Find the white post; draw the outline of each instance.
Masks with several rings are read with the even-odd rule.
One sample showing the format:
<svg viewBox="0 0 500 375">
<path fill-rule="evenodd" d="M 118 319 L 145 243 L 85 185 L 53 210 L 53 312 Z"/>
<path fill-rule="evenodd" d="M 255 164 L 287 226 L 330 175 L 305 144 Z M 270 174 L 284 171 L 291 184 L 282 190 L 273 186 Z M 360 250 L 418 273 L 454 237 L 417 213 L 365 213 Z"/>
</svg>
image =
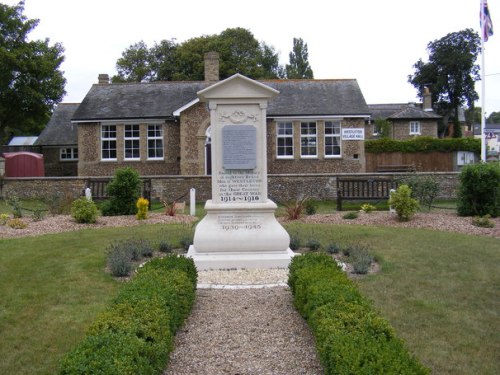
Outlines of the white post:
<svg viewBox="0 0 500 375">
<path fill-rule="evenodd" d="M 389 210 L 390 213 L 394 213 L 396 212 L 394 208 L 393 209 L 392 205 L 390 205 Z M 392 194 L 393 193 L 397 191 L 394 189 L 390 189 L 390 197 Z"/>
<path fill-rule="evenodd" d="M 195 216 L 196 214 L 196 205 L 195 207 L 196 202 L 195 195 L 196 197 L 196 192 L 195 188 L 191 188 L 190 191 L 190 214 L 191 216 Z"/>
<path fill-rule="evenodd" d="M 482 29 L 481 34 L 481 129 L 480 127 L 481 135 L 481 161 L 486 162 L 486 139 L 484 131 L 485 127 L 485 114 L 486 110 L 485 105 L 485 68 L 484 45 L 484 33 Z"/>
</svg>

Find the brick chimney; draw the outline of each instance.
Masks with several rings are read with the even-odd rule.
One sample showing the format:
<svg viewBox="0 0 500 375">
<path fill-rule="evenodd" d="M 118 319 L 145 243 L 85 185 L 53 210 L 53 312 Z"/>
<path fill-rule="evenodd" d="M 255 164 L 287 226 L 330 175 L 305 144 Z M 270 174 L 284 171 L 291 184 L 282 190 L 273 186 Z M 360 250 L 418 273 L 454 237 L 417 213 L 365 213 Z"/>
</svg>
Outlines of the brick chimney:
<svg viewBox="0 0 500 375">
<path fill-rule="evenodd" d="M 219 54 L 214 51 L 205 53 L 204 58 L 204 74 L 206 82 L 214 82 L 219 80 Z"/>
<path fill-rule="evenodd" d="M 426 86 L 424 87 L 423 98 L 423 110 L 426 111 L 433 111 L 432 102 L 432 95 L 429 88 Z"/>
<path fill-rule="evenodd" d="M 109 84 L 109 75 L 107 74 L 99 74 L 98 77 L 98 84 Z"/>
</svg>

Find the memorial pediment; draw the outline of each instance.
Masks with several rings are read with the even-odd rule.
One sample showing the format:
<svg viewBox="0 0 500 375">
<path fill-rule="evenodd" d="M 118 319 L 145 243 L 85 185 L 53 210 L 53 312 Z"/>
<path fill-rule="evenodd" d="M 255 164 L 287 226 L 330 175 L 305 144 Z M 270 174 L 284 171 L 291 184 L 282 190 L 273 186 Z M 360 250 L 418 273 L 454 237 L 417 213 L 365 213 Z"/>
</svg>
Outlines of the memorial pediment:
<svg viewBox="0 0 500 375">
<path fill-rule="evenodd" d="M 253 80 L 240 74 L 236 74 L 228 78 L 198 92 L 197 94 L 201 101 L 208 101 L 212 99 L 233 99 L 237 98 L 240 99 L 270 99 L 279 94 L 279 91 L 259 82 Z"/>
</svg>

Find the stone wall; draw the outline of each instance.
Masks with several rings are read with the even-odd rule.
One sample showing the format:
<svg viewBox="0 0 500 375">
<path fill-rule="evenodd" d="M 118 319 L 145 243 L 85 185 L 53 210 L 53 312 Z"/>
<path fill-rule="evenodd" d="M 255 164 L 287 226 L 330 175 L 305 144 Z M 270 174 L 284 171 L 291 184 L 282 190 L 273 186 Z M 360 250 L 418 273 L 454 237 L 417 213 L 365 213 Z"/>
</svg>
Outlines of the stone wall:
<svg viewBox="0 0 500 375">
<path fill-rule="evenodd" d="M 147 124 L 143 123 L 140 124 L 140 161 L 124 160 L 124 124 L 116 124 L 117 136 L 116 142 L 117 154 L 117 161 L 101 161 L 100 131 L 101 127 L 99 123 L 80 123 L 78 126 L 78 147 L 79 151 L 78 176 L 113 176 L 116 169 L 124 167 L 131 167 L 135 169 L 142 175 L 178 175 L 180 172 L 180 165 L 179 161 L 180 149 L 179 140 L 180 134 L 179 123 L 173 121 L 163 124 L 164 138 L 164 160 L 148 160 L 147 139 Z"/>
<path fill-rule="evenodd" d="M 410 120 L 404 120 L 398 121 L 394 120 L 393 127 L 393 134 L 392 138 L 396 140 L 407 140 L 416 137 L 416 135 L 410 135 Z M 436 138 L 438 137 L 437 128 L 437 120 L 420 120 L 421 132 L 420 136 L 426 136 Z"/>
<path fill-rule="evenodd" d="M 77 176 L 77 171 L 78 163 L 76 160 L 62 161 L 60 159 L 60 147 L 43 147 L 42 153 L 43 153 L 44 158 L 45 176 Z"/>
<path fill-rule="evenodd" d="M 402 178 L 407 174 L 401 173 L 387 173 L 371 174 L 363 173 L 361 174 L 284 174 L 268 176 L 268 187 L 269 197 L 275 201 L 284 202 L 301 198 L 306 194 L 316 199 L 329 200 L 336 200 L 336 177 L 346 177 L 366 179 L 377 177 Z M 76 198 L 81 195 L 85 184 L 85 177 L 46 177 L 44 178 L 3 178 L 2 182 L 1 197 L 4 198 L 13 195 L 23 198 L 39 199 L 44 198 L 49 199 L 55 196 L 72 196 Z M 160 199 L 184 201 L 189 201 L 189 188 L 196 188 L 196 201 L 205 201 L 211 198 L 211 178 L 207 176 L 145 176 L 152 180 L 152 199 Z M 439 199 L 456 199 L 459 176 L 459 172 L 438 172 L 436 173 L 416 173 L 420 176 L 433 175 L 440 185 Z"/>
<path fill-rule="evenodd" d="M 278 158 L 276 148 L 276 121 L 268 121 L 267 126 L 267 148 L 268 174 L 291 174 L 314 173 L 359 173 L 365 171 L 364 141 L 341 141 L 341 157 L 325 157 L 324 148 L 324 121 L 317 121 L 317 157 L 313 158 L 302 158 L 300 154 L 300 126 L 301 120 L 293 121 L 293 136 L 294 154 L 292 159 Z M 342 122 L 342 128 L 364 128 L 364 119 L 344 119 Z"/>
</svg>

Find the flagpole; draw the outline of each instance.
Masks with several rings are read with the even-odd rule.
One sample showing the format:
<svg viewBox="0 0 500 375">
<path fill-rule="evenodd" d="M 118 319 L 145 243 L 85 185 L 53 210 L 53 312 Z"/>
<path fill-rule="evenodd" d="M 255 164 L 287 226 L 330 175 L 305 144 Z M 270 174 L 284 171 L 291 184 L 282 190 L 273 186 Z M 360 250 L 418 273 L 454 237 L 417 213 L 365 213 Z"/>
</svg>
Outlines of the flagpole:
<svg viewBox="0 0 500 375">
<path fill-rule="evenodd" d="M 485 127 L 485 65 L 484 40 L 485 34 L 484 27 L 485 26 L 481 25 L 481 131 L 481 161 L 486 162 L 486 139 L 484 131 Z M 481 0 L 481 21 L 484 19 L 482 15 L 484 11 L 484 0 Z"/>
<path fill-rule="evenodd" d="M 486 162 L 486 139 L 484 130 L 485 128 L 485 110 L 486 112 L 485 105 L 485 73 L 484 40 L 484 34 L 482 31 L 481 42 L 481 83 L 482 81 L 481 88 L 481 161 Z"/>
</svg>

